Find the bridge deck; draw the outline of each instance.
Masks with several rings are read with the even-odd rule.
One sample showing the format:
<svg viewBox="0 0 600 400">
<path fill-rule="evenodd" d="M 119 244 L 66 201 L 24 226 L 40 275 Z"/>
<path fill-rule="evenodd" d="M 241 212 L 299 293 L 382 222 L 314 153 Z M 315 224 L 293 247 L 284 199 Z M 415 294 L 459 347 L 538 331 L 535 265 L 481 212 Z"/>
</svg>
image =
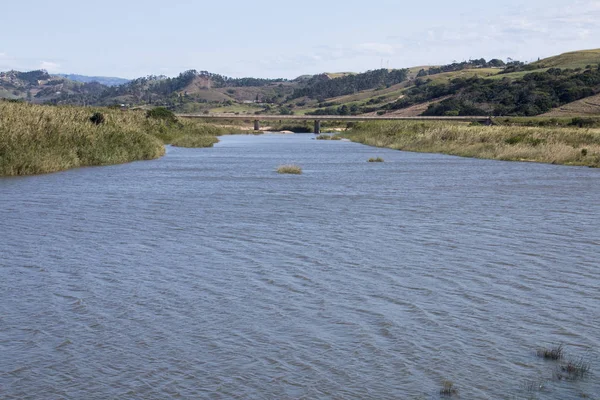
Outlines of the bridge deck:
<svg viewBox="0 0 600 400">
<path fill-rule="evenodd" d="M 294 120 L 298 121 L 303 120 L 326 121 L 359 121 L 382 120 L 432 121 L 456 121 L 469 122 L 476 121 L 478 122 L 487 121 L 491 118 L 487 116 L 444 116 L 440 117 L 426 116 L 407 117 L 393 116 L 345 116 L 323 115 L 256 115 L 216 114 L 178 114 L 177 116 L 183 118 L 216 119 L 233 119 L 255 121 L 280 120 Z"/>
</svg>

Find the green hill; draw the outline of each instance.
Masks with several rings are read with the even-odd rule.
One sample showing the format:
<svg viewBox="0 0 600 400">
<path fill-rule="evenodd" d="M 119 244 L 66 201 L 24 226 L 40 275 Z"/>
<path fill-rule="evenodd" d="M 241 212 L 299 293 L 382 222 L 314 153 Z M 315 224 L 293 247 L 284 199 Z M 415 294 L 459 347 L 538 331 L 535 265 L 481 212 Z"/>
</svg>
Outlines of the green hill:
<svg viewBox="0 0 600 400">
<path fill-rule="evenodd" d="M 544 59 L 530 64 L 530 66 L 537 68 L 570 68 L 568 69 L 585 68 L 591 66 L 600 64 L 600 49 L 593 49 L 591 50 L 586 50 L 570 52 Z"/>
<path fill-rule="evenodd" d="M 68 79 L 74 81 L 84 83 L 89 83 L 96 82 L 106 86 L 118 86 L 126 83 L 130 81 L 129 79 L 114 77 L 86 76 L 84 75 L 72 74 L 57 74 L 56 76 Z"/>
<path fill-rule="evenodd" d="M 442 65 L 413 67 L 404 69 L 381 69 L 359 73 L 343 72 L 301 76 L 293 80 L 281 79 L 232 78 L 204 71 L 189 70 L 175 77 L 151 76 L 136 79 L 120 85 L 109 87 L 95 83 L 83 83 L 51 75 L 44 71 L 19 72 L 15 71 L 0 73 L 0 98 L 22 99 L 38 103 L 102 105 L 127 104 L 134 106 L 164 106 L 176 112 L 193 113 L 228 112 L 239 114 L 298 114 L 321 115 L 391 114 L 407 116 L 426 115 L 467 115 L 530 116 L 553 112 L 591 114 L 596 113 L 595 102 L 584 102 L 587 97 L 600 95 L 600 49 L 570 52 L 527 64 L 517 61 L 506 63 L 498 59 L 486 60 L 482 58 Z"/>
<path fill-rule="evenodd" d="M 89 104 L 94 102 L 96 97 L 100 93 L 107 87 L 96 82 L 87 83 L 77 82 L 63 77 L 50 75 L 47 71 L 41 70 L 34 71 L 24 72 L 14 71 L 0 72 L 0 98 L 4 98 L 16 100 L 24 100 L 34 103 L 47 103 L 64 101 L 64 99 L 69 99 L 70 104 Z"/>
</svg>

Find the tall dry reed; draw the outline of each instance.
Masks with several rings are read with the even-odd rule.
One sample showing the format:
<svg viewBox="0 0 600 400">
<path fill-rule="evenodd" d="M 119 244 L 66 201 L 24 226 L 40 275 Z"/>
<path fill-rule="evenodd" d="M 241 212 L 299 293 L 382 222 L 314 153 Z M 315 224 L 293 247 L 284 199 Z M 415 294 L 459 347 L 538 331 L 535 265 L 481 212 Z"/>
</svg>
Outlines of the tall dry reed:
<svg viewBox="0 0 600 400">
<path fill-rule="evenodd" d="M 209 147 L 217 141 L 216 136 L 225 133 L 224 129 L 189 121 L 181 121 L 175 124 L 147 118 L 142 111 L 124 111 L 109 109 L 74 107 L 55 107 L 0 101 L 0 176 L 23 175 L 46 173 L 82 166 L 107 165 L 157 158 L 164 154 L 164 144 L 170 143 L 190 147 Z M 89 119 L 96 111 L 104 115 L 104 122 L 96 125 Z"/>
</svg>

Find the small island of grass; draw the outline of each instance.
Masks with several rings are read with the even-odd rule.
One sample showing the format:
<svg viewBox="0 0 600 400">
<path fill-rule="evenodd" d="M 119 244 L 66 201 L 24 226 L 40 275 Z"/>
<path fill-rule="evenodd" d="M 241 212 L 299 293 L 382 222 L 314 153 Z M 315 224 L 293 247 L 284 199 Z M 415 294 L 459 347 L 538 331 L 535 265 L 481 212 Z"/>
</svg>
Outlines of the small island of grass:
<svg viewBox="0 0 600 400">
<path fill-rule="evenodd" d="M 296 165 L 288 164 L 290 165 L 282 165 L 278 167 L 277 172 L 280 174 L 294 174 L 298 175 L 302 174 L 302 169 L 300 166 Z"/>
</svg>

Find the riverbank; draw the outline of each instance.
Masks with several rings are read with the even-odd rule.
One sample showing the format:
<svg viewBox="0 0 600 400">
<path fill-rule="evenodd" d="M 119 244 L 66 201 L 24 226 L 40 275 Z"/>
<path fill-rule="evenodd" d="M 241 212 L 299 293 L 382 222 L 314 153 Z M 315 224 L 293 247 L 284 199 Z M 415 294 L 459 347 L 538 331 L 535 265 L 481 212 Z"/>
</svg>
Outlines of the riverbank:
<svg viewBox="0 0 600 400">
<path fill-rule="evenodd" d="M 54 172 L 82 166 L 108 165 L 159 158 L 164 154 L 164 144 L 170 144 L 183 147 L 209 147 L 218 141 L 217 136 L 231 133 L 223 128 L 186 120 L 181 121 L 158 118 L 148 118 L 144 111 L 123 111 L 105 108 L 63 107 L 46 106 L 0 101 L 0 176 L 30 175 Z M 90 119 L 94 114 L 103 116 L 94 122 Z"/>
<path fill-rule="evenodd" d="M 446 154 L 467 157 L 514 161 L 523 161 L 596 167 L 600 167 L 600 129 L 593 129 L 566 127 L 483 126 L 473 126 L 465 124 L 438 122 L 385 121 L 363 122 L 355 124 L 353 129 L 341 135 L 355 142 L 373 146 L 408 151 Z"/>
</svg>

